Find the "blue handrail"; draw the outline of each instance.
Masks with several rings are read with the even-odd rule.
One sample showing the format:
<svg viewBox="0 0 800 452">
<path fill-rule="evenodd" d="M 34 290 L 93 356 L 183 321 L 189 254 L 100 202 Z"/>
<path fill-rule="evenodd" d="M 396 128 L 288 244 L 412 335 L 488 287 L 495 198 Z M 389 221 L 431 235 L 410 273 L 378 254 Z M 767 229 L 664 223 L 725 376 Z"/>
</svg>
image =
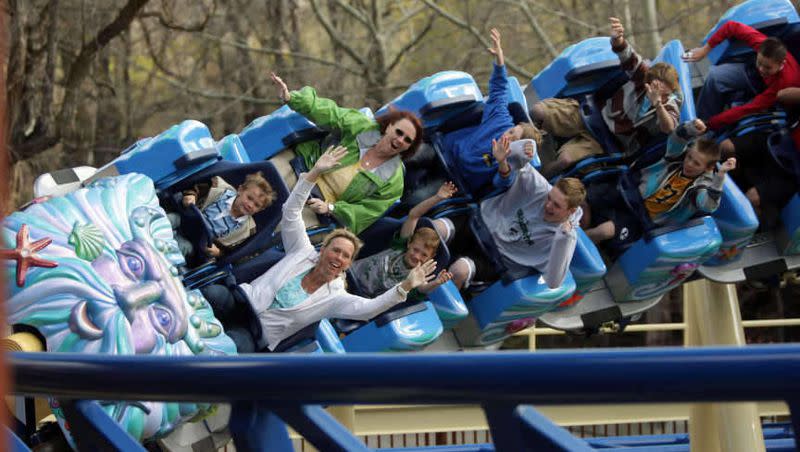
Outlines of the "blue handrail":
<svg viewBox="0 0 800 452">
<path fill-rule="evenodd" d="M 800 345 L 760 345 L 747 347 L 669 348 L 654 350 L 595 350 L 583 352 L 479 353 L 400 355 L 366 354 L 335 356 L 246 355 L 231 357 L 201 357 L 117 356 L 62 353 L 13 353 L 9 355 L 17 393 L 28 395 L 53 395 L 77 399 L 193 401 L 263 400 L 310 403 L 471 403 L 483 401 L 547 404 L 572 404 L 618 402 L 739 401 L 800 399 Z M 187 375 L 203 377 L 187 379 Z"/>
<path fill-rule="evenodd" d="M 573 404 L 602 403 L 755 401 L 784 400 L 796 416 L 800 392 L 800 345 L 765 345 L 740 347 L 637 349 L 577 352 L 418 354 L 411 355 L 365 354 L 334 356 L 249 355 L 234 357 L 188 357 L 120 356 L 56 353 L 11 353 L 9 357 L 17 394 L 58 397 L 72 426 L 81 425 L 75 417 L 91 412 L 95 415 L 82 419 L 87 428 L 73 431 L 77 443 L 88 447 L 130 443 L 117 437 L 125 432 L 111 430 L 102 410 L 75 400 L 141 400 L 233 402 L 231 430 L 238 448 L 259 448 L 271 445 L 281 451 L 288 442 L 283 422 L 288 423 L 315 445 L 324 445 L 326 450 L 368 450 L 326 413 L 317 404 L 413 404 L 466 403 L 483 405 L 497 450 L 524 450 L 534 442 L 542 450 L 593 450 L 587 443 L 570 435 L 525 404 Z M 796 433 L 800 424 L 795 415 L 793 424 Z"/>
</svg>

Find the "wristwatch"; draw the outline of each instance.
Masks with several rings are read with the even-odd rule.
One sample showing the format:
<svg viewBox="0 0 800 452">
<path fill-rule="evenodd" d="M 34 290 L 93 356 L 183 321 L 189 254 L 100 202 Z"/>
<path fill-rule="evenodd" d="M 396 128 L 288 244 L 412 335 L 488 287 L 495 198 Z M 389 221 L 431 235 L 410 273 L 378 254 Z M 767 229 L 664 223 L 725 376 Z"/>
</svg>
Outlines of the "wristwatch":
<svg viewBox="0 0 800 452">
<path fill-rule="evenodd" d="M 404 289 L 403 288 L 401 284 L 399 284 L 396 286 L 399 294 L 404 297 L 407 297 L 408 293 L 409 292 Z"/>
<path fill-rule="evenodd" d="M 333 213 L 335 209 L 335 205 L 332 203 L 328 203 L 329 214 L 331 214 Z"/>
</svg>

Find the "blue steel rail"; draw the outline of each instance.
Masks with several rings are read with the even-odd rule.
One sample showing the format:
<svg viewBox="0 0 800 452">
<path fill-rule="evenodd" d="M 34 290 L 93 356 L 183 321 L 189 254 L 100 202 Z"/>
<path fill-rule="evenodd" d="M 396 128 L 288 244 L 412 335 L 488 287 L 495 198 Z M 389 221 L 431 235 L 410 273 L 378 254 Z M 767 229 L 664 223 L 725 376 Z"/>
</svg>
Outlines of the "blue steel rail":
<svg viewBox="0 0 800 452">
<path fill-rule="evenodd" d="M 335 356 L 252 355 L 233 357 L 191 357 L 117 356 L 59 353 L 12 353 L 9 357 L 17 394 L 32 396 L 53 396 L 59 399 L 80 450 L 145 450 L 116 425 L 93 400 L 142 400 L 230 402 L 234 405 L 230 425 L 237 450 L 292 450 L 284 421 L 320 450 L 370 450 L 322 409 L 320 405 L 345 404 L 481 404 L 486 414 L 495 444 L 462 450 L 595 450 L 527 405 L 659 402 L 787 401 L 792 413 L 794 432 L 800 430 L 800 345 L 771 345 L 761 346 L 686 349 L 682 348 L 611 350 L 577 352 L 427 354 L 405 355 L 365 354 Z"/>
</svg>

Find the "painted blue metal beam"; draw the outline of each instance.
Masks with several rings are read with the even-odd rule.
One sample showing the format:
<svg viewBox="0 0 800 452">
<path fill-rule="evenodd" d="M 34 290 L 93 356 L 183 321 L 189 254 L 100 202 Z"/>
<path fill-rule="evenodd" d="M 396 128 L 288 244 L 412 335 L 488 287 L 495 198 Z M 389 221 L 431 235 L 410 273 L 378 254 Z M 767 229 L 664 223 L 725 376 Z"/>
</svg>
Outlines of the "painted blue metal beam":
<svg viewBox="0 0 800 452">
<path fill-rule="evenodd" d="M 72 430 L 82 433 L 73 437 L 79 450 L 103 450 L 131 451 L 147 452 L 144 448 L 135 440 L 114 420 L 105 412 L 97 402 L 82 400 L 78 401 L 70 400 L 60 400 L 60 404 L 64 412 L 65 418 Z"/>
<path fill-rule="evenodd" d="M 590 352 L 482 353 L 395 355 L 365 354 L 338 356 L 298 356 L 256 355 L 232 357 L 202 357 L 119 356 L 55 353 L 9 354 L 17 394 L 54 395 L 71 399 L 201 401 L 258 400 L 275 403 L 298 403 L 298 396 L 305 404 L 368 403 L 454 403 L 579 404 L 592 403 L 785 400 L 800 400 L 800 345 L 766 345 L 761 346 L 687 349 L 675 348 L 640 350 L 594 350 Z M 226 381 L 225 391 L 219 391 L 219 381 Z M 186 375 L 195 376 L 187 385 Z"/>
<path fill-rule="evenodd" d="M 305 405 L 300 406 L 294 405 L 274 407 L 274 409 L 286 423 L 292 427 L 318 450 L 336 452 L 366 452 L 371 451 L 362 442 L 346 429 L 334 418 L 321 407 Z"/>
</svg>

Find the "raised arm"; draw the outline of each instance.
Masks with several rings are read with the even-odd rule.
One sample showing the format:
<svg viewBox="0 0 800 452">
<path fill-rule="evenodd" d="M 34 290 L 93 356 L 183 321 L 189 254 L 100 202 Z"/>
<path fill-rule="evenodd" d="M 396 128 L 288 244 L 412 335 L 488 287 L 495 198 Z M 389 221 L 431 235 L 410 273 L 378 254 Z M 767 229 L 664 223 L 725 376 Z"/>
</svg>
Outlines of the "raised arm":
<svg viewBox="0 0 800 452">
<path fill-rule="evenodd" d="M 508 112 L 508 82 L 507 75 L 501 43 L 501 35 L 497 29 L 492 28 L 490 33 L 493 46 L 487 49 L 495 57 L 495 61 L 492 73 L 489 82 L 489 96 L 482 117 L 482 122 L 493 116 L 500 114 L 511 116 Z"/>
<path fill-rule="evenodd" d="M 704 122 L 700 119 L 694 119 L 696 120 L 684 122 L 674 129 L 668 138 L 665 156 L 669 157 L 676 156 L 682 153 L 687 143 L 693 139 L 705 133 L 707 128 Z"/>
<path fill-rule="evenodd" d="M 341 159 L 347 152 L 346 148 L 339 146 L 335 148 L 331 147 L 321 155 L 312 169 L 307 173 L 302 174 L 282 208 L 282 217 L 280 222 L 282 243 L 287 253 L 312 246 L 306 232 L 306 228 L 302 216 L 302 210 L 319 175 L 336 166 Z"/>
<path fill-rule="evenodd" d="M 503 51 L 501 45 L 501 36 L 499 32 L 495 27 L 490 30 L 490 36 L 494 46 L 487 49 L 496 58 L 495 63 L 499 66 L 504 66 L 504 56 Z"/>
<path fill-rule="evenodd" d="M 498 169 L 493 179 L 493 183 L 496 188 L 508 188 L 513 182 L 512 169 L 507 160 L 510 153 L 510 139 L 504 135 L 498 140 L 492 140 L 492 150 L 493 156 L 498 165 Z"/>
<path fill-rule="evenodd" d="M 543 277 L 545 282 L 549 288 L 554 289 L 560 286 L 563 282 L 565 277 L 575 250 L 577 239 L 577 234 L 571 221 L 567 219 L 557 231 L 553 239 L 547 263 L 543 272 Z"/>
<path fill-rule="evenodd" d="M 350 294 L 346 294 L 336 297 L 330 304 L 328 315 L 330 317 L 360 320 L 367 320 L 379 314 L 395 304 L 405 301 L 408 293 L 412 290 L 434 279 L 435 275 L 436 261 L 428 260 L 411 270 L 405 279 L 376 298 L 365 298 Z"/>
<path fill-rule="evenodd" d="M 621 67 L 629 77 L 637 86 L 641 86 L 644 82 L 644 76 L 648 68 L 641 57 L 624 38 L 624 28 L 620 20 L 615 17 L 609 18 L 610 24 L 610 34 L 612 49 L 617 55 L 620 61 Z"/>
<path fill-rule="evenodd" d="M 702 188 L 696 192 L 695 199 L 695 205 L 700 212 L 710 213 L 714 212 L 719 206 L 721 198 L 724 181 L 727 173 L 736 167 L 736 159 L 732 157 L 723 162 L 718 170 L 714 175 L 710 186 Z"/>
<path fill-rule="evenodd" d="M 410 210 L 407 218 L 401 227 L 400 236 L 402 239 L 406 239 L 412 235 L 420 218 L 426 214 L 432 207 L 443 200 L 451 198 L 457 189 L 453 183 L 449 181 L 442 184 L 435 194 L 419 203 Z"/>
</svg>

